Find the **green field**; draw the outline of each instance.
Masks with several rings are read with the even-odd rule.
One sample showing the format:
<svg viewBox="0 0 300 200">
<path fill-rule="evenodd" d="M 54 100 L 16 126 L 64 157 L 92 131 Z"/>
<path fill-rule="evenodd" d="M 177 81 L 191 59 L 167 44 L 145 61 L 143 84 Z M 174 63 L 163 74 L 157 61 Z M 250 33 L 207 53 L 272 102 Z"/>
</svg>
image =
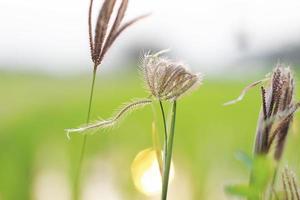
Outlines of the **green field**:
<svg viewBox="0 0 300 200">
<path fill-rule="evenodd" d="M 43 184 L 51 182 L 41 178 L 43 173 L 56 174 L 52 182 L 54 188 L 61 184 L 66 185 L 66 189 L 61 195 L 61 199 L 69 199 L 71 185 L 78 162 L 82 135 L 72 135 L 71 140 L 67 139 L 64 129 L 75 127 L 85 122 L 87 111 L 90 77 L 53 77 L 40 75 L 14 74 L 1 72 L 0 78 L 0 200 L 40 199 L 39 195 L 44 187 L 52 187 Z M 242 164 L 235 159 L 235 153 L 240 150 L 251 154 L 257 119 L 260 108 L 260 87 L 251 90 L 243 101 L 235 105 L 224 107 L 223 103 L 236 97 L 244 86 L 261 77 L 254 77 L 243 81 L 233 80 L 205 80 L 203 85 L 199 89 L 178 102 L 178 110 L 173 158 L 176 172 L 174 183 L 171 187 L 170 196 L 175 195 L 179 199 L 189 199 L 214 200 L 229 199 L 223 192 L 224 185 L 234 182 L 247 182 L 248 172 Z M 131 179 L 130 165 L 137 153 L 142 150 L 152 146 L 151 131 L 152 114 L 151 105 L 131 114 L 115 128 L 104 131 L 100 130 L 88 138 L 87 154 L 84 164 L 84 177 L 98 177 L 104 184 L 109 183 L 114 187 L 111 191 L 120 197 L 110 199 L 148 199 L 135 189 Z M 109 78 L 105 75 L 98 74 L 92 113 L 92 119 L 109 117 L 121 104 L 135 98 L 148 96 L 140 79 L 137 74 L 129 74 L 121 78 Z M 289 136 L 287 148 L 282 162 L 283 166 L 287 164 L 293 169 L 300 173 L 300 159 L 297 148 L 300 144 L 298 113 L 293 128 Z M 105 190 L 99 184 L 99 191 Z M 44 199 L 59 199 L 48 197 Z M 56 179 L 62 181 L 55 183 Z"/>
</svg>

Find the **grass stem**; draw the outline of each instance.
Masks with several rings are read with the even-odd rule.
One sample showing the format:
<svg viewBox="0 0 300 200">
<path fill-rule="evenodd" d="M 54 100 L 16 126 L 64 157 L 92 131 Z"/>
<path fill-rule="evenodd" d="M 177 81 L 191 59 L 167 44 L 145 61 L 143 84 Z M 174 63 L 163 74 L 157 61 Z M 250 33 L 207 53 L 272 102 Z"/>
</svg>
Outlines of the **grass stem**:
<svg viewBox="0 0 300 200">
<path fill-rule="evenodd" d="M 86 134 L 84 134 L 83 141 L 81 147 L 81 148 L 78 167 L 76 171 L 74 183 L 73 195 L 73 199 L 75 200 L 79 200 L 80 192 L 80 182 L 82 167 L 83 162 L 85 154 L 88 135 Z M 94 68 L 93 72 L 92 81 L 89 99 L 88 110 L 86 122 L 86 124 L 88 124 L 90 120 L 91 110 L 93 98 L 94 90 L 96 75 L 96 68 Z"/>
<path fill-rule="evenodd" d="M 169 179 L 170 167 L 171 165 L 172 153 L 174 138 L 175 128 L 176 110 L 176 99 L 173 103 L 172 108 L 171 115 L 172 113 L 171 120 L 170 133 L 167 145 L 167 155 L 165 158 L 166 162 L 166 166 L 165 166 L 163 179 L 162 192 L 161 200 L 166 200 L 167 198 L 168 189 Z"/>
<path fill-rule="evenodd" d="M 159 103 L 162 115 L 164 128 L 164 154 L 163 158 L 164 160 L 164 164 L 163 168 L 165 171 L 166 164 L 167 152 L 168 136 L 167 130 L 166 119 L 164 110 L 163 105 L 161 100 L 159 100 Z"/>
</svg>

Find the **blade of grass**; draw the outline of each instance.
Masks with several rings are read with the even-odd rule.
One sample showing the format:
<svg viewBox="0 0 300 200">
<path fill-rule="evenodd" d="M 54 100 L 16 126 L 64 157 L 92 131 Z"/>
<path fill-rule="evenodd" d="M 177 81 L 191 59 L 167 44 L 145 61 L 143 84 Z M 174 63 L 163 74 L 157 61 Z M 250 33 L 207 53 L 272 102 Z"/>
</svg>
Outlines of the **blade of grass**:
<svg viewBox="0 0 300 200">
<path fill-rule="evenodd" d="M 175 128 L 176 110 L 177 105 L 176 100 L 173 103 L 172 108 L 171 115 L 172 113 L 171 120 L 170 133 L 167 146 L 167 156 L 165 157 L 166 163 L 166 167 L 165 165 L 163 180 L 162 189 L 162 193 L 161 200 L 166 200 L 167 198 L 168 189 L 169 179 L 170 166 L 171 166 L 172 153 L 174 138 Z"/>
<path fill-rule="evenodd" d="M 167 151 L 168 137 L 167 128 L 165 114 L 163 106 L 162 101 L 159 100 L 159 103 L 162 115 L 164 128 L 164 155 L 163 157 L 164 161 L 164 165 L 163 169 L 165 170 L 166 165 Z"/>
</svg>

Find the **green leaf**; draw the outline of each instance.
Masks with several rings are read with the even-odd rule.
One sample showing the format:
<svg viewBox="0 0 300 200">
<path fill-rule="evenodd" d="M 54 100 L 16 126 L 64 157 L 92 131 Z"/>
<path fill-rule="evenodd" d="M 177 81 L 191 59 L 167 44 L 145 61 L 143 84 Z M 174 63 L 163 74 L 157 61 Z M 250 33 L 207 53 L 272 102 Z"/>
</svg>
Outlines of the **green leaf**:
<svg viewBox="0 0 300 200">
<path fill-rule="evenodd" d="M 225 187 L 225 192 L 231 195 L 243 197 L 255 200 L 258 199 L 259 199 L 259 192 L 253 188 L 249 187 L 249 185 L 243 184 L 238 184 L 234 185 L 229 185 Z"/>
<path fill-rule="evenodd" d="M 265 156 L 256 156 L 254 160 L 253 167 L 250 180 L 250 186 L 260 191 L 261 192 L 265 191 L 266 188 L 268 184 L 272 177 L 272 175 L 274 171 L 274 166 L 271 160 L 269 159 Z"/>
<path fill-rule="evenodd" d="M 249 200 L 260 200 L 263 196 L 266 189 L 272 177 L 272 175 L 274 171 L 274 166 L 272 161 L 265 156 L 257 156 L 253 159 L 249 156 L 243 152 L 238 152 L 236 155 L 237 159 L 243 162 L 251 172 L 250 179 L 250 183 L 248 184 L 242 184 L 230 185 L 225 187 L 225 191 L 229 194 L 241 197 L 243 197 Z"/>
</svg>

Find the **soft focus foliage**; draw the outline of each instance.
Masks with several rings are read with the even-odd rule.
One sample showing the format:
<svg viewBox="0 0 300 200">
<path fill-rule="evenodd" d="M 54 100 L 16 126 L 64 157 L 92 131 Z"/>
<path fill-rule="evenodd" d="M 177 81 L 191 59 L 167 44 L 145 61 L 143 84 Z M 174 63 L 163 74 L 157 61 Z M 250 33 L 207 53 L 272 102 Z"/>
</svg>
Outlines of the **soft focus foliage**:
<svg viewBox="0 0 300 200">
<path fill-rule="evenodd" d="M 20 200 L 34 199 L 37 188 L 45 187 L 52 189 L 47 185 L 35 186 L 38 182 L 40 173 L 46 170 L 55 171 L 66 176 L 56 179 L 49 179 L 51 184 L 60 185 L 55 180 L 67 178 L 67 183 L 71 183 L 74 176 L 82 135 L 73 135 L 70 143 L 63 129 L 75 126 L 83 122 L 86 117 L 87 96 L 90 79 L 86 77 L 57 78 L 45 76 L 18 74 L 11 74 L 2 72 L 0 76 L 0 172 L 0 199 Z M 239 149 L 251 155 L 257 120 L 260 109 L 260 103 L 259 88 L 251 90 L 243 101 L 231 107 L 225 107 L 221 105 L 238 94 L 244 86 L 262 76 L 263 74 L 243 81 L 222 79 L 205 81 L 201 89 L 184 98 L 179 102 L 173 162 L 176 170 L 176 175 L 170 191 L 171 199 L 180 198 L 180 194 L 189 194 L 192 199 L 228 199 L 223 190 L 224 186 L 231 182 L 247 182 L 247 169 L 237 161 L 234 156 Z M 153 119 L 151 115 L 150 105 L 130 116 L 123 122 L 121 127 L 107 131 L 99 130 L 99 134 L 94 134 L 88 142 L 87 154 L 83 176 L 94 172 L 92 165 L 95 159 L 100 162 L 95 169 L 100 175 L 99 181 L 113 182 L 114 190 L 106 188 L 110 186 L 106 183 L 97 187 L 106 189 L 109 196 L 118 194 L 124 199 L 145 199 L 134 187 L 131 178 L 130 167 L 134 158 L 141 150 L 152 146 L 151 125 Z M 107 75 L 100 74 L 96 85 L 94 106 L 92 114 L 92 119 L 99 117 L 105 118 L 111 116 L 111 111 L 123 102 L 135 96 L 146 96 L 137 74 L 123 74 L 122 78 L 118 77 L 109 79 Z M 297 112 L 292 130 L 287 139 L 287 148 L 284 153 L 282 163 L 289 159 L 289 164 L 298 173 L 299 169 L 299 160 L 295 154 L 298 150 L 300 143 L 298 131 L 299 117 Z M 54 200 L 59 195 L 66 194 L 50 191 Z M 180 191 L 177 195 L 172 196 L 173 191 Z M 156 130 L 163 130 L 161 126 Z M 186 193 L 182 192 L 183 187 Z"/>
<path fill-rule="evenodd" d="M 250 168 L 251 172 L 250 182 L 242 185 L 240 184 L 234 185 L 230 185 L 226 187 L 226 190 L 229 194 L 238 196 L 246 198 L 250 200 L 257 200 L 261 199 L 264 195 L 265 190 L 270 182 L 274 171 L 274 166 L 271 161 L 270 159 L 265 156 L 257 156 L 252 160 Z M 249 165 L 248 161 L 244 164 Z M 245 161 L 245 159 L 242 160 Z"/>
</svg>

